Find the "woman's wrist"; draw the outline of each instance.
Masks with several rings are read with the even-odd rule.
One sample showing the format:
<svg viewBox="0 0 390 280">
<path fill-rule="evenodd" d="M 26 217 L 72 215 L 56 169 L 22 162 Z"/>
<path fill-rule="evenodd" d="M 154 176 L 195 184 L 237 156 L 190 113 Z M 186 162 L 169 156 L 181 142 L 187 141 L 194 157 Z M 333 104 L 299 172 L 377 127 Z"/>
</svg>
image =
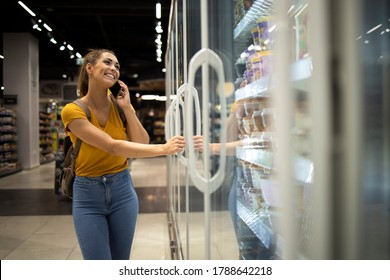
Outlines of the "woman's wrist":
<svg viewBox="0 0 390 280">
<path fill-rule="evenodd" d="M 136 114 L 136 112 L 133 106 L 130 104 L 130 105 L 125 107 L 125 108 L 122 109 L 125 111 L 131 112 L 135 114 Z"/>
</svg>

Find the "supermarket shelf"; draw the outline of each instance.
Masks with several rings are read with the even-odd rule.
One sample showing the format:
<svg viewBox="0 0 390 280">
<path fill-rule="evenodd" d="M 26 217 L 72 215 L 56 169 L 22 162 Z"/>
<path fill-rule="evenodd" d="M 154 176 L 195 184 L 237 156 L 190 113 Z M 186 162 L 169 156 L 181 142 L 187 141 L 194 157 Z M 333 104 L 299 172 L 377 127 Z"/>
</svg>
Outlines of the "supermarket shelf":
<svg viewBox="0 0 390 280">
<path fill-rule="evenodd" d="M 237 147 L 236 150 L 236 157 L 243 160 L 270 170 L 278 170 L 278 164 L 274 162 L 274 154 L 273 152 L 260 149 L 256 149 Z M 298 156 L 294 158 L 294 171 L 295 177 L 299 182 L 308 183 L 312 183 L 314 169 L 313 162 L 309 159 Z"/>
<path fill-rule="evenodd" d="M 19 168 L 14 168 L 14 169 L 1 172 L 0 173 L 0 178 L 10 175 L 14 174 L 23 170 L 20 166 Z"/>
<path fill-rule="evenodd" d="M 248 38 L 252 38 L 251 30 L 256 24 L 257 19 L 264 16 L 269 16 L 272 10 L 273 2 L 272 0 L 255 0 L 254 3 L 234 30 L 235 52 L 236 55 L 238 55 L 244 51 L 248 46 Z"/>
<path fill-rule="evenodd" d="M 273 169 L 273 165 L 274 153 L 272 152 L 260 149 L 256 149 L 237 147 L 236 150 L 236 157 L 238 158 L 254 164 L 270 170 Z"/>
<path fill-rule="evenodd" d="M 251 83 L 240 89 L 236 90 L 235 95 L 235 100 L 241 100 L 246 98 L 261 97 L 270 97 L 270 90 L 277 86 L 277 76 L 271 76 L 269 77 L 263 77 Z M 313 69 L 312 62 L 311 58 L 307 58 L 297 61 L 291 65 L 291 76 L 292 86 L 298 89 L 305 90 L 307 86 L 306 83 L 307 79 L 311 77 Z"/>
<path fill-rule="evenodd" d="M 274 234 L 272 228 L 270 220 L 270 214 L 261 216 L 258 212 L 249 209 L 243 205 L 240 201 L 237 201 L 237 213 L 239 216 L 248 226 L 254 233 L 264 244 L 268 249 L 272 246 L 274 238 L 273 239 Z"/>
</svg>

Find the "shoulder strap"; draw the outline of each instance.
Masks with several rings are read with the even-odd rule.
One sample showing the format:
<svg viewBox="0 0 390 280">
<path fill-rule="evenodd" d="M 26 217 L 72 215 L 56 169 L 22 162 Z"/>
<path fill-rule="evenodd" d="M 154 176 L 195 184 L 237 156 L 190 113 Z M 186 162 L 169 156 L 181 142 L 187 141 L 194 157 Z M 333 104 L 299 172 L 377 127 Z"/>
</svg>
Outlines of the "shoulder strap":
<svg viewBox="0 0 390 280">
<path fill-rule="evenodd" d="M 121 119 L 124 127 L 126 128 L 126 119 L 125 115 L 123 111 L 117 103 L 115 97 L 111 94 L 109 95 L 120 116 Z"/>
<path fill-rule="evenodd" d="M 80 107 L 82 108 L 86 115 L 89 121 L 91 121 L 91 118 L 90 111 L 87 105 L 80 99 L 77 99 L 72 102 L 74 103 Z M 81 144 L 81 139 L 77 138 L 75 146 L 72 153 L 73 157 L 76 158 L 78 154 Z"/>
</svg>

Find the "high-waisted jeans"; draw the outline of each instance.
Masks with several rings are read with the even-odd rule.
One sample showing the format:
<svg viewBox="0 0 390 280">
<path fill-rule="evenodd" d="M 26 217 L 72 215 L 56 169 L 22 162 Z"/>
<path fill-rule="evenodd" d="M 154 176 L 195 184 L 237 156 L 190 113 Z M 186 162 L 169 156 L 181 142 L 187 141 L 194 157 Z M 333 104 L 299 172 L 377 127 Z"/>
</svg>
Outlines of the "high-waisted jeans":
<svg viewBox="0 0 390 280">
<path fill-rule="evenodd" d="M 73 187 L 73 218 L 76 232 L 81 251 L 84 259 L 91 260 L 129 260 L 135 229 L 139 207 L 137 194 L 134 189 L 129 171 L 126 169 L 116 174 L 111 174 L 99 177 L 84 177 L 76 176 Z"/>
</svg>

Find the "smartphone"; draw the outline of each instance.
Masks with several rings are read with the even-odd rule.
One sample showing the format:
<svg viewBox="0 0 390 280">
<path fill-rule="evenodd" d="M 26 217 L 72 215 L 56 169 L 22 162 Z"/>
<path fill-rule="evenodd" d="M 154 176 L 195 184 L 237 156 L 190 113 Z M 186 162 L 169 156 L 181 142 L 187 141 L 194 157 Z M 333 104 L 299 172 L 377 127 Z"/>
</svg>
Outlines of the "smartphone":
<svg viewBox="0 0 390 280">
<path fill-rule="evenodd" d="M 110 90 L 112 94 L 113 94 L 116 99 L 120 93 L 122 90 L 122 89 L 119 83 L 117 81 L 111 88 L 110 86 Z"/>
</svg>

